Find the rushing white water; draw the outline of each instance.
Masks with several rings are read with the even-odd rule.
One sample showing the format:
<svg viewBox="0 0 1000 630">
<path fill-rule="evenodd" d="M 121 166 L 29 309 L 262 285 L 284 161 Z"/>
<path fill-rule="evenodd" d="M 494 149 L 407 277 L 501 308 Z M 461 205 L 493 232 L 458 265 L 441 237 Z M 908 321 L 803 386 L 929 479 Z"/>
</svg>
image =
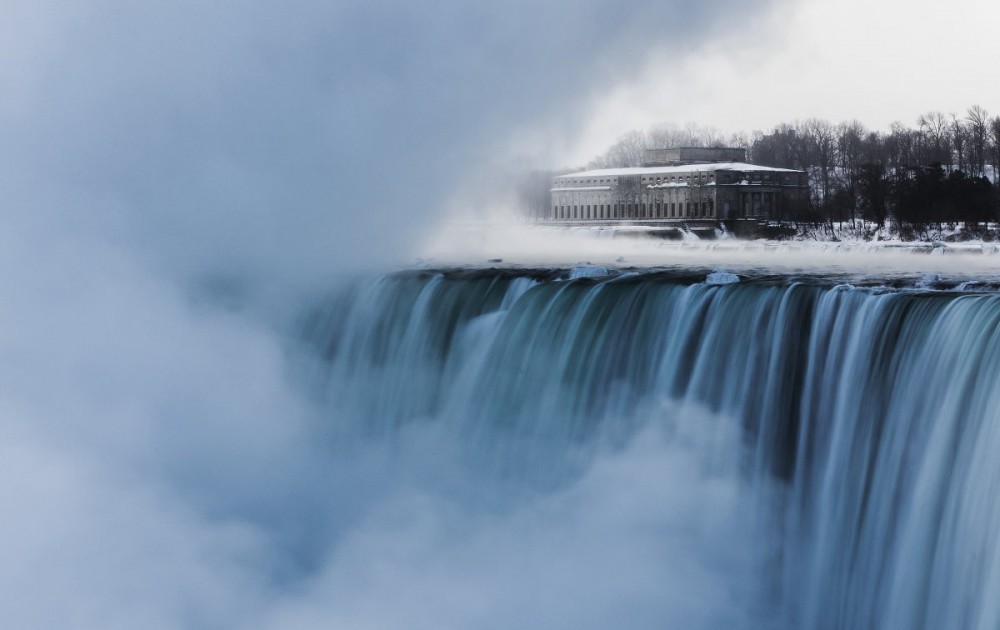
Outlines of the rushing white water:
<svg viewBox="0 0 1000 630">
<path fill-rule="evenodd" d="M 404 477 L 429 503 L 407 515 L 434 513 L 448 535 L 432 546 L 436 559 L 413 559 L 413 549 L 403 549 L 404 561 L 375 552 L 374 557 L 417 583 L 423 573 L 448 587 L 429 596 L 439 607 L 412 604 L 413 611 L 453 607 L 455 627 L 543 627 L 1000 628 L 1000 360 L 1000 296 L 919 289 L 895 290 L 767 281 L 713 283 L 655 273 L 614 275 L 489 270 L 403 273 L 363 282 L 334 297 L 308 322 L 309 338 L 321 354 L 320 389 L 330 410 L 326 435 L 333 450 L 342 454 L 373 443 L 386 445 L 393 475 Z M 411 539 L 412 528 L 396 522 L 396 538 Z"/>
</svg>

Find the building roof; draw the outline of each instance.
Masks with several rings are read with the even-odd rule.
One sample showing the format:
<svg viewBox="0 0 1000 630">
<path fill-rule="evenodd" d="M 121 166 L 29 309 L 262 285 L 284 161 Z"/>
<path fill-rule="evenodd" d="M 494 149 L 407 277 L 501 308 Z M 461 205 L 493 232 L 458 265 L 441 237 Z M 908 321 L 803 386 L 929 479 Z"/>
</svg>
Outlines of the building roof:
<svg viewBox="0 0 1000 630">
<path fill-rule="evenodd" d="M 557 177 L 554 179 L 562 179 L 592 177 L 606 177 L 636 175 L 654 175 L 661 174 L 718 171 L 722 170 L 743 172 L 754 171 L 762 171 L 796 173 L 804 172 L 798 170 L 763 166 L 759 165 L 739 162 L 719 162 L 670 166 L 658 166 L 599 169 L 566 174 Z"/>
</svg>

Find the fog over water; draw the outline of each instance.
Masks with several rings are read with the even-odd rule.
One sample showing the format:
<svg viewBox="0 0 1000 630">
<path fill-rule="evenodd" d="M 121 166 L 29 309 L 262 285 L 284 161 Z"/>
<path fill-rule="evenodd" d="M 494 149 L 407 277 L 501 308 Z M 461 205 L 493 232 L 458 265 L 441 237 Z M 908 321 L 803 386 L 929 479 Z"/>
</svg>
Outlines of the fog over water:
<svg viewBox="0 0 1000 630">
<path fill-rule="evenodd" d="M 711 32 L 720 9 L 747 6 L 749 2 L 513 2 L 492 5 L 451 2 L 229 3 L 100 1 L 77 5 L 9 0 L 0 4 L 0 208 L 0 408 L 4 517 L 0 529 L 0 615 L 11 628 L 326 627 L 457 627 L 505 625 L 497 614 L 513 609 L 498 599 L 508 586 L 544 620 L 562 617 L 507 559 L 519 544 L 571 546 L 556 516 L 505 511 L 497 519 L 443 499 L 452 471 L 428 471 L 427 489 L 408 488 L 392 454 L 363 446 L 334 458 L 322 436 L 329 412 L 306 391 L 293 347 L 297 320 L 312 289 L 335 286 L 345 274 L 412 263 L 424 230 L 434 224 L 467 168 L 487 165 L 512 129 L 542 125 L 567 133 L 584 114 L 588 93 L 629 78 L 627 64 L 655 34 L 689 37 L 673 20 Z M 602 528 L 599 513 L 581 504 L 577 537 Z M 575 572 L 552 557 L 544 584 Z M 533 542 L 521 542 L 517 529 L 533 531 Z M 589 486 L 600 495 L 600 477 Z"/>
<path fill-rule="evenodd" d="M 355 398 L 334 396 L 321 349 L 300 339 L 308 317 L 330 292 L 360 291 L 380 272 L 411 266 L 439 243 L 441 220 L 464 174 L 481 178 L 512 133 L 536 129 L 563 138 L 586 117 L 591 95 L 632 78 L 628 63 L 661 41 L 714 35 L 770 3 L 735 0 L 701 2 L 360 2 L 84 3 L 0 1 L 0 367 L 0 501 L 0 619 L 16 628 L 448 628 L 767 627 L 774 605 L 747 576 L 775 553 L 766 518 L 748 500 L 772 495 L 767 481 L 748 481 L 730 454 L 743 452 L 736 424 L 696 404 L 667 427 L 648 422 L 674 403 L 654 397 L 612 411 L 630 431 L 597 431 L 586 439 L 554 431 L 535 444 L 551 467 L 529 462 L 497 472 L 507 455 L 473 450 L 490 437 L 468 433 L 470 389 L 457 388 L 452 407 L 428 407 L 423 422 L 376 428 L 356 420 L 387 401 L 415 413 L 429 369 L 403 361 Z M 483 366 L 502 317 L 485 313 L 455 345 L 466 365 Z M 506 252 L 472 247 L 459 255 L 474 265 Z M 584 258 L 567 249 L 566 264 Z"/>
</svg>

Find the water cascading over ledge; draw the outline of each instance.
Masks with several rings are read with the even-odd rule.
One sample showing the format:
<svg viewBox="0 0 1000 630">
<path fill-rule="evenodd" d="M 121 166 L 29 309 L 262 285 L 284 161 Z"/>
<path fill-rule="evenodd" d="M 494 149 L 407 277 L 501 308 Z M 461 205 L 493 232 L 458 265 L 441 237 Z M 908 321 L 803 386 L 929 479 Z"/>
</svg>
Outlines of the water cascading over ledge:
<svg viewBox="0 0 1000 630">
<path fill-rule="evenodd" d="M 359 283 L 333 297 L 310 321 L 308 335 L 323 357 L 323 391 L 331 410 L 331 440 L 392 439 L 408 426 L 433 425 L 462 440 L 472 465 L 525 485 L 557 483 L 585 470 L 588 454 L 599 448 L 619 448 L 646 425 L 680 426 L 689 412 L 738 425 L 741 440 L 691 446 L 708 465 L 735 465 L 764 517 L 749 519 L 780 537 L 777 551 L 759 564 L 762 597 L 769 598 L 768 628 L 1000 628 L 1000 432 L 1000 298 L 996 294 L 835 286 L 821 281 L 788 284 L 766 281 L 715 285 L 665 272 L 567 280 L 565 271 L 400 272 Z"/>
</svg>

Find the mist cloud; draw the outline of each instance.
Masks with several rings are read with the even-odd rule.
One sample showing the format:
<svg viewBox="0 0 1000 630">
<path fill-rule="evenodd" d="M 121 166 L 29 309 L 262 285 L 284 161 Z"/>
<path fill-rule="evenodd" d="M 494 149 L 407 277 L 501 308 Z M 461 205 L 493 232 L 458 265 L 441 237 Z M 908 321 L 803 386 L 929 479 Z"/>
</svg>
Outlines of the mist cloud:
<svg viewBox="0 0 1000 630">
<path fill-rule="evenodd" d="M 539 124 L 574 127 L 593 93 L 629 79 L 635 60 L 664 39 L 687 41 L 708 35 L 719 16 L 761 3 L 738 0 L 707 2 L 387 2 L 93 2 L 70 6 L 55 1 L 7 1 L 0 22 L 0 389 L 2 497 L 8 513 L 0 526 L 0 616 L 16 627 L 300 627 L 295 620 L 347 616 L 383 627 L 406 627 L 403 618 L 368 618 L 375 593 L 340 588 L 366 535 L 388 541 L 397 536 L 371 519 L 422 498 L 399 488 L 380 455 L 333 461 L 318 435 L 326 413 L 294 381 L 289 330 L 301 296 L 294 289 L 346 269 L 385 267 L 411 259 L 414 241 L 439 217 L 445 202 L 468 168 L 486 165 L 511 129 Z M 461 515 L 445 521 L 474 539 L 452 550 L 464 572 L 484 547 L 518 544 L 503 520 L 480 528 Z M 419 553 L 441 550 L 434 525 L 408 539 L 416 554 L 403 575 L 420 573 Z M 560 528 L 518 515 L 546 542 L 559 540 Z M 354 610 L 326 597 L 331 593 L 360 598 Z M 442 584 L 456 584 L 447 564 L 436 566 Z M 493 559 L 498 580 L 511 579 L 499 556 Z M 584 533 L 597 514 L 580 517 Z M 430 496 L 435 511 L 448 501 Z"/>
<path fill-rule="evenodd" d="M 633 2 L 531 3 L 519 0 L 505 3 L 429 2 L 149 3 L 99 2 L 68 8 L 57 2 L 9 2 L 3 35 L 16 47 L 0 64 L 5 93 L 3 189 L 13 211 L 49 215 L 54 225 L 117 240 L 166 267 L 199 270 L 212 266 L 243 272 L 283 269 L 296 273 L 353 260 L 379 260 L 412 250 L 412 239 L 438 216 L 443 202 L 471 165 L 487 162 L 506 134 L 521 125 L 544 123 L 572 128 L 594 95 L 634 76 L 648 49 L 706 38 L 713 21 L 760 2 L 734 0 L 699 3 L 638 1 Z"/>
</svg>

